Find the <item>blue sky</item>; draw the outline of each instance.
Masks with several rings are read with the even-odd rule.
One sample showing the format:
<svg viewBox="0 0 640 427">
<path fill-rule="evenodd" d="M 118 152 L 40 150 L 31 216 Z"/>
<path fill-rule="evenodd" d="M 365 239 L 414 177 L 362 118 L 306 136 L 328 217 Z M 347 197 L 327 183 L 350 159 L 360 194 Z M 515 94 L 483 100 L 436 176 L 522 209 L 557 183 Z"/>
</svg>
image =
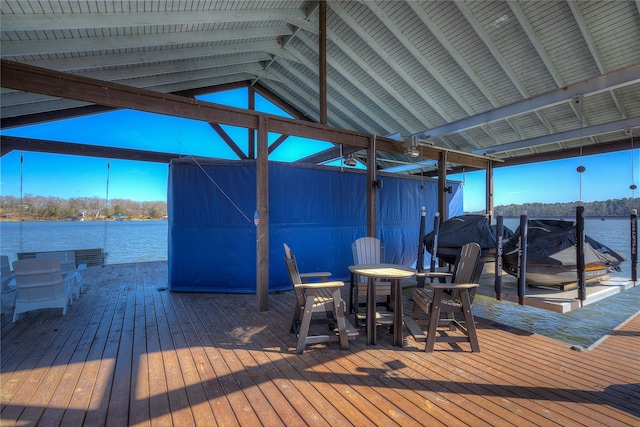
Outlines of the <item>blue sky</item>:
<svg viewBox="0 0 640 427">
<path fill-rule="evenodd" d="M 75 197 L 106 197 L 108 192 L 109 199 L 120 198 L 142 201 L 166 200 L 168 168 L 165 164 L 27 152 L 11 152 L 0 160 L 0 194 L 19 196 L 22 183 L 22 194 L 60 197 L 65 199 Z M 633 183 L 638 184 L 640 173 L 640 149 L 631 150 L 595 156 L 494 169 L 494 183 L 495 205 L 513 204 L 591 201 L 638 196 L 638 190 L 633 191 L 628 187 Z M 1 134 L 6 135 L 187 154 L 232 159 L 237 158 L 207 123 L 133 111 L 115 111 L 107 113 L 5 130 Z M 485 172 L 479 171 L 449 176 L 449 179 L 464 181 L 464 211 L 484 210 L 485 190 Z M 299 159 L 331 145 L 327 142 L 289 138 L 270 156 L 270 160 L 287 161 Z M 242 108 L 248 107 L 245 89 L 206 96 L 199 99 Z M 255 109 L 275 114 L 289 116 L 258 96 Z M 235 141 L 246 141 L 247 133 L 245 129 L 223 126 Z M 587 168 L 581 177 L 575 168 L 581 164 Z M 270 141 L 274 141 L 279 135 L 270 135 Z M 246 152 L 246 143 L 239 146 Z"/>
</svg>

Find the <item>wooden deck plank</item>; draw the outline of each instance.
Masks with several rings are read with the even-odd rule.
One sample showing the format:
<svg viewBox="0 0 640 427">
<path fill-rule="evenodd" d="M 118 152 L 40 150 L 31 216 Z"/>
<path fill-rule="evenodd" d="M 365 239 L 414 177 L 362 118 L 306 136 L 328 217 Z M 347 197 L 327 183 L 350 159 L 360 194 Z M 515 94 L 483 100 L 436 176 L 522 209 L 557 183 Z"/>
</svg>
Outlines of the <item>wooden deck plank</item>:
<svg viewBox="0 0 640 427">
<path fill-rule="evenodd" d="M 276 384 L 283 394 L 304 420 L 306 425 L 349 425 L 349 420 L 343 416 L 327 398 L 323 393 L 319 392 L 313 384 L 304 377 L 295 363 L 291 364 L 291 360 L 298 362 L 297 356 L 292 358 L 290 352 L 283 353 L 283 349 L 290 348 L 281 340 L 281 336 L 274 335 L 271 329 L 263 329 L 258 333 L 252 334 L 251 339 L 262 348 L 263 352 L 255 352 L 255 356 L 262 369 L 266 371 L 270 379 Z M 265 313 L 251 312 L 246 312 L 247 317 L 252 324 L 259 324 L 264 322 Z M 244 327 L 238 323 L 239 318 L 231 316 L 226 318 L 230 328 Z"/>
<path fill-rule="evenodd" d="M 161 330 L 160 324 L 165 321 L 164 310 L 161 301 L 161 292 L 167 291 L 156 291 L 158 287 L 152 286 L 151 295 L 145 298 L 146 306 L 147 310 L 146 315 L 146 334 L 147 354 L 149 369 L 149 397 L 150 419 L 152 425 L 171 425 L 172 420 L 169 403 L 169 395 L 163 356 L 161 348 L 160 336 Z"/>
<path fill-rule="evenodd" d="M 82 364 L 81 372 L 71 396 L 72 403 L 63 415 L 61 425 L 82 425 L 89 412 L 92 396 L 96 393 L 100 393 L 101 389 L 95 390 L 96 386 L 100 387 L 102 384 L 98 385 L 98 377 L 103 356 L 113 319 L 120 291 L 119 287 L 105 283 L 110 278 L 114 268 L 105 268 L 105 282 L 99 282 L 88 288 L 83 286 L 82 304 L 94 308 L 95 312 L 90 323 L 95 329 L 93 336 L 89 333 L 91 341 L 88 345 L 87 355 L 84 361 L 78 360 L 78 364 Z M 51 419 L 49 425 L 56 425 Z"/>
<path fill-rule="evenodd" d="M 152 288 L 144 278 L 136 278 L 136 282 L 141 279 L 145 286 L 136 286 L 136 301 L 134 317 L 134 329 L 132 337 L 133 342 L 132 351 L 132 359 L 131 390 L 128 407 L 130 416 L 129 425 L 140 427 L 150 425 L 150 408 L 149 403 L 151 397 L 149 393 L 150 382 L 149 380 L 150 374 L 147 353 L 146 336 L 147 332 L 146 323 L 146 307 L 152 308 L 150 294 Z"/>
<path fill-rule="evenodd" d="M 589 425 L 640 426 L 640 316 L 634 317 L 591 350 L 576 351 L 568 344 L 477 319 L 481 353 L 470 353 L 466 343 L 455 345 L 438 343 L 433 353 L 424 353 L 424 344 L 407 335 L 404 348 L 393 347 L 388 328 L 379 327 L 377 346 L 366 345 L 364 331 L 343 351 L 336 342 L 308 346 L 302 355 L 294 354 L 295 338 L 289 331 L 294 300 L 292 291 L 269 295 L 269 312 L 257 312 L 256 295 L 172 293 L 166 290 L 167 264 L 160 262 L 89 267 L 85 273 L 85 292 L 63 317 L 53 309 L 28 313 L 13 325 L 10 311 L 2 314 L 2 337 L 0 409 L 1 425 L 196 425 L 427 425 Z M 406 298 L 405 313 L 409 313 L 412 303 Z"/>
</svg>

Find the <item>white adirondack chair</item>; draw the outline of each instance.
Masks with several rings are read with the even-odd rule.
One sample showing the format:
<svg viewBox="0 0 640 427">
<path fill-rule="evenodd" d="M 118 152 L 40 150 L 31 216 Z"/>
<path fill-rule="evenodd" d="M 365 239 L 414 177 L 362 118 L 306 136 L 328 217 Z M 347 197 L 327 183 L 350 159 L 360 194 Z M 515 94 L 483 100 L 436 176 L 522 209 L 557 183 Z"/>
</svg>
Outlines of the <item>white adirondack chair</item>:
<svg viewBox="0 0 640 427">
<path fill-rule="evenodd" d="M 72 298 L 79 298 L 82 290 L 82 275 L 83 271 L 86 267 L 86 264 L 76 265 L 75 251 L 55 251 L 53 252 L 44 252 L 36 254 L 36 259 L 57 259 L 60 261 L 62 274 L 64 279 L 73 279 L 72 294 Z"/>
<path fill-rule="evenodd" d="M 31 259 L 15 261 L 13 265 L 16 288 L 15 303 L 13 321 L 17 320 L 19 314 L 39 309 L 50 308 L 62 308 L 62 315 L 66 314 L 67 307 L 71 300 L 71 290 L 73 278 L 63 280 L 60 262 L 57 258 L 50 259 Z"/>
</svg>

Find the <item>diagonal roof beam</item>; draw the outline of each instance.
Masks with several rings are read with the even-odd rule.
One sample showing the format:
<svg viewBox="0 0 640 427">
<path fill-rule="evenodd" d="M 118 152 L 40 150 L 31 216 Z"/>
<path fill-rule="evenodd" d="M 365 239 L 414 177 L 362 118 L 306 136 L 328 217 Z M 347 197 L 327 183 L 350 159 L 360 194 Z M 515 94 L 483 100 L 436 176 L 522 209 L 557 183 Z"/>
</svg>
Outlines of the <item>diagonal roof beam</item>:
<svg viewBox="0 0 640 427">
<path fill-rule="evenodd" d="M 351 102 L 368 115 L 368 117 L 372 117 L 383 127 L 388 128 L 388 125 L 382 125 L 385 121 L 362 103 L 357 97 L 349 98 L 350 102 Z M 293 51 L 295 56 L 299 56 L 299 61 L 308 68 L 317 73 L 317 69 L 314 68 L 312 63 L 298 51 L 290 47 L 288 49 Z M 337 63 L 330 58 L 328 58 L 329 65 L 336 71 L 349 79 L 350 77 L 347 72 Z M 329 77 L 330 87 L 334 90 L 338 91 L 343 94 L 348 93 L 346 89 L 339 84 L 336 80 Z M 301 42 L 312 48 L 312 42 L 306 34 L 300 34 L 298 38 L 300 42 Z M 370 126 L 365 123 L 358 118 L 354 117 L 351 119 L 357 122 L 363 127 L 361 128 L 369 131 Z M 341 111 L 348 117 L 353 115 L 347 107 L 342 107 Z M 375 96 L 368 89 L 362 88 L 365 93 L 369 96 Z M 290 71 L 291 67 L 286 68 Z"/>
<path fill-rule="evenodd" d="M 630 128 L 640 127 L 640 116 L 632 118 L 585 127 L 557 133 L 504 144 L 497 146 L 474 150 L 473 153 L 479 155 L 496 153 L 532 147 L 573 139 L 585 138 L 601 134 L 617 132 Z"/>
<path fill-rule="evenodd" d="M 455 2 L 455 4 L 478 36 L 489 50 L 495 59 L 502 68 L 504 72 L 509 78 L 514 86 L 525 99 L 530 97 L 529 93 L 522 83 L 513 69 L 505 58 L 469 8 L 464 2 Z M 542 117 L 540 112 L 535 111 L 535 113 L 542 124 L 548 127 L 548 122 Z"/>
<path fill-rule="evenodd" d="M 239 23 L 243 22 L 288 20 L 304 18 L 304 11 L 299 8 L 240 10 L 213 10 L 181 11 L 177 10 L 168 12 L 139 12 L 133 11 L 111 12 L 94 12 L 15 14 L 5 16 L 2 23 L 2 31 L 42 30 L 84 29 L 168 25 L 187 25 L 213 23 Z"/>
<path fill-rule="evenodd" d="M 213 122 L 252 129 L 257 129 L 262 116 L 267 118 L 269 132 L 291 135 L 365 148 L 369 147 L 370 135 L 309 122 L 302 122 L 295 120 L 248 110 L 223 106 L 190 98 L 122 85 L 32 66 L 2 59 L 0 63 L 2 70 L 2 84 L 7 87 L 28 92 L 37 92 L 56 97 L 63 97 L 118 108 L 125 108 L 208 122 Z M 378 138 L 377 148 L 382 151 L 403 152 L 403 145 L 387 138 Z"/>
<path fill-rule="evenodd" d="M 441 126 L 421 133 L 421 137 L 434 136 L 441 136 L 466 130 L 490 122 L 500 120 L 568 102 L 578 95 L 593 95 L 640 82 L 640 63 L 621 70 L 587 80 L 512 104 Z"/>
<path fill-rule="evenodd" d="M 276 40 L 265 40 L 248 42 L 241 41 L 234 43 L 193 47 L 185 47 L 139 52 L 114 53 L 88 56 L 45 59 L 27 61 L 31 65 L 63 71 L 84 70 L 94 68 L 113 67 L 146 64 L 184 60 L 192 60 L 200 58 L 209 58 L 222 55 L 235 55 L 250 52 L 263 51 L 272 55 L 279 54 L 294 62 L 298 61 L 294 57 L 281 50 Z"/>
<path fill-rule="evenodd" d="M 567 1 L 567 4 L 573 15 L 584 40 L 592 56 L 597 67 L 601 74 L 605 74 L 607 71 L 605 67 L 596 43 L 588 28 L 586 21 L 580 9 L 578 2 Z M 624 118 L 628 117 L 626 112 L 615 93 L 611 89 L 610 94 L 616 106 L 620 112 L 622 117 Z M 636 3 L 640 5 L 637 1 Z"/>
<path fill-rule="evenodd" d="M 397 62 L 391 59 L 383 47 L 366 31 L 355 20 L 349 13 L 347 13 L 338 3 L 332 2 L 330 4 L 331 8 L 351 29 L 356 34 L 375 52 L 383 59 L 392 70 L 414 90 L 418 93 L 425 103 L 431 107 L 436 112 L 446 121 L 452 120 L 451 116 L 432 100 L 430 95 L 411 77 L 407 74 Z M 338 38 L 336 34 L 332 33 L 331 40 L 335 43 Z M 430 121 L 423 117 L 419 117 L 422 123 L 429 123 Z M 407 109 L 415 114 L 415 106 L 412 106 Z M 367 63 L 365 70 L 370 69 Z M 353 54 L 357 54 L 352 51 Z"/>
<path fill-rule="evenodd" d="M 314 92 L 317 88 L 316 84 L 293 67 L 286 67 L 286 64 L 284 68 L 295 77 L 308 86 L 305 88 L 300 87 L 285 76 L 273 66 L 269 71 L 263 70 L 257 74 L 261 77 L 261 81 L 269 80 L 270 79 L 286 86 L 292 91 L 311 105 L 305 112 L 309 117 L 313 117 L 317 122 L 317 97 L 310 95 L 308 88 L 312 88 Z M 334 123 L 338 123 L 341 127 L 346 128 L 350 127 L 347 123 L 342 121 L 341 119 L 330 112 L 331 120 Z"/>
<path fill-rule="evenodd" d="M 140 48 L 151 46 L 223 42 L 231 40 L 256 39 L 285 36 L 292 33 L 291 29 L 286 25 L 281 26 L 240 29 L 205 31 L 186 31 L 175 33 L 147 34 L 101 37 L 88 37 L 74 38 L 72 42 L 67 38 L 55 39 L 31 40 L 2 40 L 2 54 L 4 58 L 18 55 L 23 56 L 28 55 L 51 54 L 69 52 L 74 52 L 108 50 L 118 50 Z"/>
</svg>

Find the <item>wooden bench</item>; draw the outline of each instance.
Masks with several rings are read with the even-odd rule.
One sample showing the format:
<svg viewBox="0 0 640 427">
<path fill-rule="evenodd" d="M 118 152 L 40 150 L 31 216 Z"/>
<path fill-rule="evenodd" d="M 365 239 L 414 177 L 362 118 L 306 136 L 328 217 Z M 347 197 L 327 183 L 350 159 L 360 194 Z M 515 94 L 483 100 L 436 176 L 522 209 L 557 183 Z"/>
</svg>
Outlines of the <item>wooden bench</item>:
<svg viewBox="0 0 640 427">
<path fill-rule="evenodd" d="M 79 265 L 84 264 L 87 266 L 104 266 L 105 256 L 104 250 L 101 248 L 94 248 L 90 249 L 69 250 L 75 252 L 76 269 Z M 37 253 L 61 252 L 59 251 L 39 251 L 37 252 L 22 252 L 17 254 L 18 260 L 29 259 L 35 259 Z"/>
</svg>

